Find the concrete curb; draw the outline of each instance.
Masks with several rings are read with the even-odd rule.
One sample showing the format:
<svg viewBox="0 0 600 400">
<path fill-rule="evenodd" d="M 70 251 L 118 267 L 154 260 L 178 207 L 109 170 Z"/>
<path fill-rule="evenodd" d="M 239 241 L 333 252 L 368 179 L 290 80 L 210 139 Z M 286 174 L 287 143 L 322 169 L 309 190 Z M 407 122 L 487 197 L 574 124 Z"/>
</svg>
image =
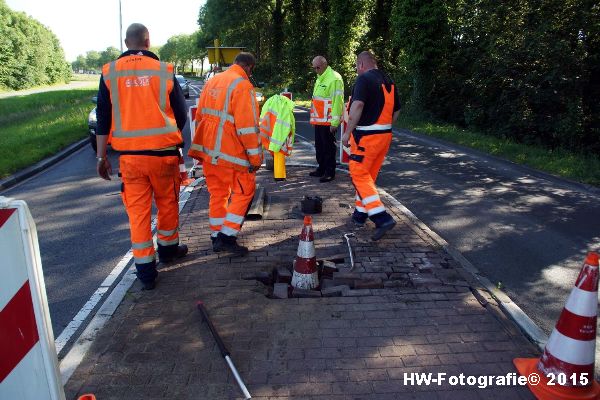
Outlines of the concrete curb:
<svg viewBox="0 0 600 400">
<path fill-rule="evenodd" d="M 0 191 L 5 190 L 25 180 L 46 169 L 64 159 L 89 143 L 89 138 L 86 138 L 74 143 L 63 149 L 56 154 L 18 172 L 0 181 Z"/>
</svg>

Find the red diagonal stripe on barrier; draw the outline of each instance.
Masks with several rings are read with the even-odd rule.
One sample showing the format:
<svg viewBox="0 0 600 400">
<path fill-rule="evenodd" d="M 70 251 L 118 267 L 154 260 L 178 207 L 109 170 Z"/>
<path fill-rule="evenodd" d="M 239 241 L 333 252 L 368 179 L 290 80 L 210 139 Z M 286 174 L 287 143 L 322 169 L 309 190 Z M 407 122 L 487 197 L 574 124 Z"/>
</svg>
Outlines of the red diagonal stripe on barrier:
<svg viewBox="0 0 600 400">
<path fill-rule="evenodd" d="M 12 208 L 14 209 L 0 209 L 0 227 L 2 227 L 5 223 L 16 210 L 16 209 Z"/>
<path fill-rule="evenodd" d="M 29 282 L 28 280 L 17 292 L 4 308 L 0 312 L 0 382 L 2 382 L 8 375 L 39 340 Z"/>
</svg>

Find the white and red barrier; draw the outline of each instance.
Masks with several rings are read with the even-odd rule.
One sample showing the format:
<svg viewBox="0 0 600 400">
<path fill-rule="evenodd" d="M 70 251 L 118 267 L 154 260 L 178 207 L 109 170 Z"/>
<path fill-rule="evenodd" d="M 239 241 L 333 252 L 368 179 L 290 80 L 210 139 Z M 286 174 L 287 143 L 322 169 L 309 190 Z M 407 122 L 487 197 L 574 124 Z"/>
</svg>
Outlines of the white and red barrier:
<svg viewBox="0 0 600 400">
<path fill-rule="evenodd" d="M 0 196 L 0 270 L 2 274 L 0 281 L 0 399 L 37 400 L 41 399 L 64 400 L 65 396 L 61 382 L 52 328 L 49 314 L 36 229 L 35 224 L 25 202 Z"/>
<path fill-rule="evenodd" d="M 340 125 L 339 132 L 340 137 L 339 138 L 339 160 L 340 164 L 346 164 L 346 166 L 349 162 L 350 148 L 344 146 L 342 140 L 343 136 L 346 126 L 346 122 L 343 120 Z"/>
<path fill-rule="evenodd" d="M 198 108 L 197 104 L 189 107 L 189 115 L 190 137 L 190 143 L 193 143 L 196 128 L 195 125 L 195 121 L 196 113 Z M 197 179 L 196 172 L 199 167 L 199 163 L 197 159 L 193 159 L 193 163 L 192 167 L 190 171 L 190 175 Z"/>
</svg>

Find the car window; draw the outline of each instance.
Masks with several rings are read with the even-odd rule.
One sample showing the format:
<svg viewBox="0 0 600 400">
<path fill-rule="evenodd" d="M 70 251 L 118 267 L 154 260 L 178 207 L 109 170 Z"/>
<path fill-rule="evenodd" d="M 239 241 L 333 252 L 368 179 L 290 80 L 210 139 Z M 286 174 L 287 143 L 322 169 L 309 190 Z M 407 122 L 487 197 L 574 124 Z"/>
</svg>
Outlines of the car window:
<svg viewBox="0 0 600 400">
<path fill-rule="evenodd" d="M 177 75 L 175 76 L 179 84 L 182 85 L 185 83 L 185 79 L 184 77 L 180 75 Z"/>
</svg>

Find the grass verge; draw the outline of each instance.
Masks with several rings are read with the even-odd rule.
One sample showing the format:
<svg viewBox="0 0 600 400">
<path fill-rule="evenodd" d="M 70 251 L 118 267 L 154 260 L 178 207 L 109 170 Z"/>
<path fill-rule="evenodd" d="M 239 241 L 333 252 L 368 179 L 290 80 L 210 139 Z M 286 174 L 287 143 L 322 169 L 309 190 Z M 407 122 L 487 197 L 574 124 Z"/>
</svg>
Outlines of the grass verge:
<svg viewBox="0 0 600 400">
<path fill-rule="evenodd" d="M 47 157 L 55 154 L 63 148 L 87 136 L 87 115 L 93 107 L 91 99 L 96 93 L 97 89 L 75 89 L 77 90 L 55 91 L 0 99 L 0 179 L 33 164 Z"/>
<path fill-rule="evenodd" d="M 596 186 L 600 186 L 600 157 L 596 155 L 586 155 L 559 149 L 551 150 L 539 147 L 521 144 L 508 139 L 504 139 L 460 128 L 453 125 L 408 115 L 401 114 L 395 126 L 419 133 L 438 138 L 467 147 L 479 150 L 483 152 L 540 170 L 555 175 L 579 182 Z"/>
</svg>

